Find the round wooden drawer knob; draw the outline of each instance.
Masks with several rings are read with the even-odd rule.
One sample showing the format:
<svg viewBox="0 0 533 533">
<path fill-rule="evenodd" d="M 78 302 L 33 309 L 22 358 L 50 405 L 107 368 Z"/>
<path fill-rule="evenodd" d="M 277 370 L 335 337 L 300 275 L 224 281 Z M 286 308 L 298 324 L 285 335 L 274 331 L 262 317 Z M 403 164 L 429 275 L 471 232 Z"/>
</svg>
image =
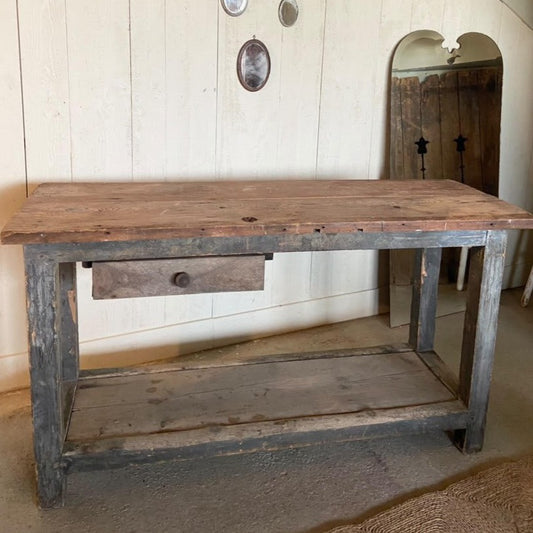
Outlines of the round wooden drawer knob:
<svg viewBox="0 0 533 533">
<path fill-rule="evenodd" d="M 175 275 L 174 280 L 174 284 L 179 287 L 181 288 L 185 288 L 189 286 L 191 280 L 190 279 L 190 275 L 185 272 L 180 272 Z"/>
</svg>

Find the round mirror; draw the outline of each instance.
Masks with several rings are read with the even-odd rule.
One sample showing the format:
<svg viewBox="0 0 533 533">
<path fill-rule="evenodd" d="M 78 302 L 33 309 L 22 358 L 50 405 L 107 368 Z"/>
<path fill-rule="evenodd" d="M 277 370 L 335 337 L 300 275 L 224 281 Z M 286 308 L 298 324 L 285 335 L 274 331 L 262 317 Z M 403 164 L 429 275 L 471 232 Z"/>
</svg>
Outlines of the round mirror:
<svg viewBox="0 0 533 533">
<path fill-rule="evenodd" d="M 278 13 L 281 24 L 286 27 L 290 27 L 294 25 L 297 21 L 299 12 L 298 5 L 296 0 L 282 0 L 279 5 Z"/>
<path fill-rule="evenodd" d="M 242 14 L 245 10 L 248 4 L 248 0 L 221 0 L 222 6 L 225 12 L 231 16 L 238 16 Z"/>
<path fill-rule="evenodd" d="M 237 71 L 239 80 L 243 87 L 249 91 L 255 92 L 263 88 L 267 81 L 270 73 L 270 57 L 266 47 L 260 40 L 253 39 L 246 42 L 239 51 L 237 62 Z"/>
</svg>

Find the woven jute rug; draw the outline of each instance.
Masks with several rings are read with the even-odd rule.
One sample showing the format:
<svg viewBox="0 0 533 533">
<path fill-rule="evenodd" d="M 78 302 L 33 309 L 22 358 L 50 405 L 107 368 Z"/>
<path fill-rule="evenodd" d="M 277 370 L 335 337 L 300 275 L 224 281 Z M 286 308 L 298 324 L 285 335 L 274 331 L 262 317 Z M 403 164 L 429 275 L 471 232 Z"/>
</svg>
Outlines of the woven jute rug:
<svg viewBox="0 0 533 533">
<path fill-rule="evenodd" d="M 410 500 L 381 513 L 358 524 L 337 527 L 329 533 L 487 533 L 533 533 L 533 456 L 524 459 L 491 468 L 453 484 L 443 491 L 433 492 Z"/>
</svg>

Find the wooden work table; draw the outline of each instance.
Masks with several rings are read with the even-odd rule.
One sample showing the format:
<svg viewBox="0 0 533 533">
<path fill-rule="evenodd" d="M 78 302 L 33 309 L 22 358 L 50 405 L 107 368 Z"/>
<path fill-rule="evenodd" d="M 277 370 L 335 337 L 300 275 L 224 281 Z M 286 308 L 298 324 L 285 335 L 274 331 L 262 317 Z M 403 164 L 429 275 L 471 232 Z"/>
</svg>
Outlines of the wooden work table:
<svg viewBox="0 0 533 533">
<path fill-rule="evenodd" d="M 2 230 L 2 244 L 24 244 L 27 290 L 34 442 L 39 500 L 43 508 L 63 504 L 68 471 L 115 467 L 136 462 L 184 458 L 295 446 L 327 440 L 343 440 L 434 429 L 453 430 L 458 447 L 468 453 L 482 448 L 494 349 L 507 229 L 533 229 L 533 215 L 454 181 L 344 181 L 309 181 L 41 184 Z M 232 290 L 257 290 L 263 286 L 262 269 L 265 256 L 283 252 L 406 248 L 417 249 L 409 339 L 402 345 L 266 357 L 259 361 L 232 365 L 214 364 L 184 368 L 181 364 L 110 370 L 80 371 L 78 337 L 75 263 L 84 262 L 93 267 L 93 296 L 108 298 Z M 470 247 L 470 267 L 459 379 L 448 370 L 433 349 L 439 269 L 442 247 Z"/>
</svg>

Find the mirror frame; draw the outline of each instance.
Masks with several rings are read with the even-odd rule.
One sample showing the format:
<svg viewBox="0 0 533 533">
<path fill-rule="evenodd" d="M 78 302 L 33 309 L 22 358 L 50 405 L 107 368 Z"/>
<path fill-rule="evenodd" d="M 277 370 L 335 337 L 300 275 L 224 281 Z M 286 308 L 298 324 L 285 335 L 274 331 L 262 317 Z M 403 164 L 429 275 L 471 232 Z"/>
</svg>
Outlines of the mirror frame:
<svg viewBox="0 0 533 533">
<path fill-rule="evenodd" d="M 291 27 L 295 25 L 299 17 L 299 8 L 297 0 L 281 0 L 278 9 L 278 17 L 281 24 L 285 27 Z M 294 21 L 291 23 L 286 23 L 282 13 L 283 11 L 283 7 L 287 4 L 292 5 L 295 9 L 295 13 L 296 15 Z"/>
<path fill-rule="evenodd" d="M 240 82 L 244 89 L 251 92 L 256 92 L 264 88 L 269 78 L 271 70 L 271 61 L 268 49 L 263 42 L 255 38 L 253 38 L 245 42 L 242 46 L 237 57 L 237 75 Z M 243 71 L 242 64 L 246 52 L 251 45 L 257 45 L 264 51 L 267 61 L 267 72 L 265 77 L 261 84 L 256 87 L 251 87 L 245 80 L 245 72 Z"/>
<path fill-rule="evenodd" d="M 227 0 L 220 0 L 221 5 L 225 12 L 229 15 L 233 17 L 241 16 L 246 9 L 248 5 L 248 0 L 241 0 L 241 6 L 238 11 L 233 11 L 229 8 L 227 4 Z"/>
<path fill-rule="evenodd" d="M 470 143 L 476 142 L 475 136 L 461 126 L 461 101 L 459 77 L 461 72 L 479 69 L 482 65 L 500 68 L 493 93 L 492 82 L 484 86 L 486 90 L 482 92 L 483 80 L 476 85 L 476 99 L 483 98 L 485 105 L 492 105 L 492 118 L 497 120 L 496 149 L 489 149 L 492 158 L 496 153 L 499 162 L 501 143 L 501 124 L 502 84 L 504 68 L 503 54 L 498 44 L 488 35 L 477 32 L 466 32 L 456 39 L 446 39 L 440 32 L 433 30 L 417 30 L 407 34 L 398 42 L 390 63 L 388 156 L 389 160 L 388 179 L 424 179 L 423 166 L 430 170 L 429 178 L 463 180 L 487 193 L 498 195 L 500 181 L 499 164 L 488 163 L 497 173 L 496 179 L 486 181 L 487 173 L 482 171 L 481 187 L 470 181 L 469 162 L 463 163 L 461 156 L 464 150 L 458 150 L 460 136 L 470 137 Z M 455 162 L 445 168 L 443 155 L 437 157 L 440 171 L 432 176 L 431 165 L 420 144 L 416 164 L 405 166 L 404 150 L 396 149 L 395 130 L 404 136 L 401 99 L 394 78 L 399 78 L 402 71 L 406 78 L 417 75 L 416 70 L 422 77 L 420 87 L 420 101 L 424 101 L 421 84 L 432 75 L 438 74 L 439 78 L 446 72 L 449 77 L 457 76 L 457 82 L 450 84 L 450 94 L 446 97 L 447 84 L 442 93 L 440 83 L 435 85 L 439 93 L 438 114 L 443 113 L 442 94 L 447 100 L 456 101 L 460 127 L 448 128 L 446 138 L 442 132 L 441 120 L 437 120 L 442 134 L 438 139 L 426 135 L 430 147 L 437 145 L 443 154 L 447 145 L 446 153 L 454 153 Z M 390 250 L 389 293 L 390 298 L 389 325 L 395 327 L 409 323 L 409 303 L 411 299 L 413 280 L 411 272 L 413 261 L 408 250 Z M 461 263 L 461 256 L 466 260 L 468 248 L 460 249 L 446 249 L 441 262 L 442 278 L 439 287 L 439 305 L 437 316 L 464 311 L 466 298 L 462 281 L 465 271 Z M 421 56 L 411 55 L 417 62 L 402 63 L 398 62 L 406 50 L 419 39 L 430 39 L 434 41 L 435 57 L 440 61 L 428 62 L 431 46 L 428 42 L 427 54 L 423 63 Z M 412 155 L 417 152 L 415 142 L 422 130 L 417 127 L 408 134 L 407 144 L 413 149 Z M 484 60 L 477 52 L 471 54 L 472 40 L 480 41 L 480 50 L 492 50 Z M 410 101 L 410 90 L 417 94 L 417 86 L 406 83 L 407 105 Z M 492 94 L 497 95 L 498 105 L 489 104 Z M 415 97 L 414 114 L 422 116 L 422 108 L 418 111 Z M 484 131 L 495 131 L 491 122 Z M 490 190 L 487 183 L 491 183 L 495 186 Z M 469 105 L 463 104 L 467 111 Z M 457 114 L 449 113 L 449 117 Z M 418 170 L 413 174 L 414 167 Z"/>
</svg>

